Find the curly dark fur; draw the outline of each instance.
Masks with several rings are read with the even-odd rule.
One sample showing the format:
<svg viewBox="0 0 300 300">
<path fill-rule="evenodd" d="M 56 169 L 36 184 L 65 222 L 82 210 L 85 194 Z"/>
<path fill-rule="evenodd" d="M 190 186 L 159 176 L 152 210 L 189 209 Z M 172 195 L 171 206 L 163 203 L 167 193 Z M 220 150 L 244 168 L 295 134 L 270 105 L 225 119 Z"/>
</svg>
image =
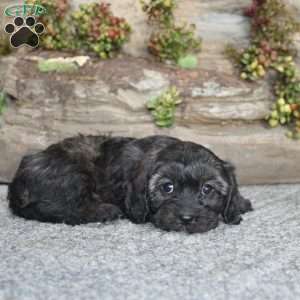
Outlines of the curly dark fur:
<svg viewBox="0 0 300 300">
<path fill-rule="evenodd" d="M 112 138 L 101 136 L 77 136 L 53 145 L 38 153 L 24 157 L 9 188 L 8 198 L 10 207 L 13 213 L 24 218 L 48 222 L 62 222 L 73 225 L 91 222 L 103 222 L 125 217 L 136 223 L 150 222 L 165 230 L 186 231 L 190 233 L 207 231 L 216 227 L 221 215 L 227 224 L 240 224 L 242 214 L 252 209 L 250 201 L 242 197 L 239 192 L 232 165 L 220 159 L 207 149 L 199 145 L 164 136 L 154 136 L 140 139 L 117 137 Z M 170 192 L 163 189 L 166 184 L 172 184 L 174 190 Z M 204 184 L 208 193 L 204 194 Z"/>
</svg>

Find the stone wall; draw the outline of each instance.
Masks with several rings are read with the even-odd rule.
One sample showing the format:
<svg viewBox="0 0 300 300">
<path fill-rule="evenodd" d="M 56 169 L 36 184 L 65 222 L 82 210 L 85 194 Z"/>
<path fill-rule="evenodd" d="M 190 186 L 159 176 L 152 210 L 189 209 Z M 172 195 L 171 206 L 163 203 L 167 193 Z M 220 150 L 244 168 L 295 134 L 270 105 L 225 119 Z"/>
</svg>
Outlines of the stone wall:
<svg viewBox="0 0 300 300">
<path fill-rule="evenodd" d="M 140 137 L 153 134 L 165 134 L 200 143 L 210 148 L 224 159 L 228 159 L 236 164 L 240 183 L 256 183 L 295 182 L 300 181 L 300 150 L 299 143 L 287 139 L 282 129 L 270 130 L 261 125 L 261 120 L 268 111 L 270 92 L 266 84 L 248 84 L 231 75 L 224 70 L 217 72 L 213 69 L 190 71 L 179 70 L 141 58 L 121 57 L 117 59 L 101 62 L 92 61 L 74 75 L 42 74 L 38 71 L 34 55 L 25 57 L 21 55 L 0 60 L 0 84 L 12 99 L 3 116 L 0 131 L 0 146 L 1 150 L 0 169 L 0 178 L 7 180 L 11 178 L 20 159 L 26 153 L 31 153 L 63 138 L 77 134 L 107 134 Z M 149 113 L 145 107 L 146 100 L 162 91 L 171 84 L 175 84 L 182 93 L 184 102 L 176 114 L 176 125 L 169 129 L 160 129 L 156 128 Z"/>
<path fill-rule="evenodd" d="M 36 65 L 36 53 L 19 53 L 0 60 L 0 86 L 12 98 L 0 122 L 0 180 L 10 180 L 20 159 L 24 154 L 35 151 L 61 139 L 78 133 L 124 135 L 140 137 L 152 134 L 166 134 L 200 143 L 210 148 L 223 158 L 236 163 L 239 181 L 246 184 L 255 183 L 300 182 L 300 150 L 299 143 L 286 139 L 283 129 L 269 130 L 263 125 L 262 120 L 268 111 L 272 98 L 269 85 L 265 81 L 251 84 L 239 80 L 238 75 L 231 63 L 222 53 L 225 46 L 229 41 L 240 47 L 248 43 L 249 23 L 241 14 L 242 10 L 250 1 L 240 0 L 179 0 L 179 6 L 176 12 L 177 20 L 187 20 L 196 24 L 198 33 L 203 39 L 203 50 L 199 55 L 199 69 L 192 71 L 184 71 L 149 60 L 146 49 L 146 42 L 151 30 L 147 24 L 138 0 L 109 0 L 115 13 L 128 19 L 134 30 L 130 43 L 125 47 L 123 55 L 116 59 L 107 61 L 91 61 L 77 73 L 72 76 L 39 74 Z M 157 129 L 145 107 L 145 103 L 152 96 L 158 94 L 174 83 L 182 93 L 184 103 L 179 108 L 176 117 L 176 125 L 170 129 Z M 296 0 L 289 0 L 296 7 L 294 11 L 300 18 L 300 2 Z M 37 54 L 43 57 L 62 54 L 51 54 L 42 52 Z M 75 0 L 73 7 L 86 1 Z M 11 3 L 18 1 L 6 1 Z"/>
</svg>

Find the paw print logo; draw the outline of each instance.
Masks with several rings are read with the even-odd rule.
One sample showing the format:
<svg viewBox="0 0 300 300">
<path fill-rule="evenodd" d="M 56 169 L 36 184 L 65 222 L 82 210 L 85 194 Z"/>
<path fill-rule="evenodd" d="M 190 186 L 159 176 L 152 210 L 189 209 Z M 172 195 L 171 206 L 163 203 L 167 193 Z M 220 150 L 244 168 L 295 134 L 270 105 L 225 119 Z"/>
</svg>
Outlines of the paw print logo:
<svg viewBox="0 0 300 300">
<path fill-rule="evenodd" d="M 19 16 L 14 19 L 14 24 L 10 23 L 5 26 L 5 33 L 11 34 L 10 41 L 12 46 L 16 48 L 21 47 L 19 46 L 25 45 L 29 46 L 33 48 L 37 47 L 39 44 L 39 35 L 43 33 L 45 29 L 44 25 L 41 23 L 37 23 L 33 16 L 29 16 L 25 19 Z"/>
</svg>

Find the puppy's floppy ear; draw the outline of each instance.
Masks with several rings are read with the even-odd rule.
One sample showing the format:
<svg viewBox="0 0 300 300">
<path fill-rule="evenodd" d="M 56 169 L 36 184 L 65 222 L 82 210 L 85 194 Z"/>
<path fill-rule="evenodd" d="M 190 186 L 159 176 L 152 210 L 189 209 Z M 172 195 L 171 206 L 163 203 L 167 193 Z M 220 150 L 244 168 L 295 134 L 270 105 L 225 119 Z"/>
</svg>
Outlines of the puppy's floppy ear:
<svg viewBox="0 0 300 300">
<path fill-rule="evenodd" d="M 234 166 L 228 162 L 224 162 L 223 165 L 225 171 L 225 175 L 228 181 L 229 186 L 226 198 L 225 205 L 223 213 L 224 222 L 228 224 L 238 224 L 242 221 L 242 217 L 240 215 L 248 211 L 253 210 L 251 203 L 249 200 L 242 197 L 238 189 L 238 185 L 236 179 Z"/>
<path fill-rule="evenodd" d="M 150 159 L 146 158 L 136 149 L 131 149 L 130 157 L 127 156 L 127 161 L 128 167 L 126 171 L 127 177 L 126 183 L 127 187 L 127 192 L 125 202 L 126 211 L 130 220 L 136 223 L 142 223 L 146 222 L 146 219 L 149 212 L 148 195 L 148 185 L 149 175 L 151 164 Z"/>
<path fill-rule="evenodd" d="M 148 200 L 147 193 L 147 178 L 145 170 L 141 170 L 137 176 L 133 178 L 131 182 L 128 183 L 127 190 L 127 194 L 125 200 L 125 204 L 128 215 L 131 220 L 136 223 L 144 223 L 148 214 L 149 210 Z"/>
</svg>

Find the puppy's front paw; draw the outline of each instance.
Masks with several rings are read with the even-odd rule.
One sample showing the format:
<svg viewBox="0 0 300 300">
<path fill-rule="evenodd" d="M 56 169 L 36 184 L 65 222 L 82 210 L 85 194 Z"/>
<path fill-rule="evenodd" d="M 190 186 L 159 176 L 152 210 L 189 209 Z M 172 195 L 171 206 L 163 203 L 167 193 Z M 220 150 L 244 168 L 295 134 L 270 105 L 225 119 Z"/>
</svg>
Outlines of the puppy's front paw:
<svg viewBox="0 0 300 300">
<path fill-rule="evenodd" d="M 249 199 L 245 198 L 244 197 L 240 195 L 240 210 L 242 214 L 247 213 L 245 212 L 253 211 L 253 208 L 251 203 Z"/>
<path fill-rule="evenodd" d="M 226 224 L 233 225 L 238 225 L 242 222 L 243 218 L 239 215 L 238 215 L 233 218 L 235 219 L 229 220 L 231 221 Z"/>
<path fill-rule="evenodd" d="M 123 213 L 122 212 L 117 206 L 110 204 L 102 204 L 96 209 L 95 214 L 95 222 L 101 222 L 103 223 L 115 220 L 120 219 L 123 217 Z"/>
</svg>

